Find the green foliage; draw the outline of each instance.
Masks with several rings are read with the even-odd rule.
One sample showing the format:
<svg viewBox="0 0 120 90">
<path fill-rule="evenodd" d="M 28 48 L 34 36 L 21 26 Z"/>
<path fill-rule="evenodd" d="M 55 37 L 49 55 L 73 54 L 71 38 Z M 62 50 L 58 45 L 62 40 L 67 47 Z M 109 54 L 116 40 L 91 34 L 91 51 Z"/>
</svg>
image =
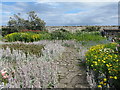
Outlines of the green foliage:
<svg viewBox="0 0 120 90">
<path fill-rule="evenodd" d="M 51 33 L 51 39 L 54 40 L 67 40 L 72 39 L 72 34 L 70 32 L 63 29 L 58 30 L 54 31 Z"/>
<path fill-rule="evenodd" d="M 4 36 L 11 33 L 16 32 L 17 32 L 17 30 L 13 28 L 9 28 L 7 27 L 5 28 L 6 27 L 2 28 L 2 36 Z"/>
<path fill-rule="evenodd" d="M 22 53 L 25 53 L 27 57 L 27 54 L 39 56 L 43 55 L 42 54 L 42 49 L 45 47 L 42 45 L 28 44 L 21 44 L 17 43 L 19 44 L 6 44 L 2 45 L 2 48 L 6 50 L 7 47 L 9 47 L 11 51 L 12 54 L 13 50 L 20 50 L 24 52 Z"/>
<path fill-rule="evenodd" d="M 21 41 L 26 42 L 30 42 L 42 40 L 47 40 L 51 39 L 51 35 L 48 33 L 41 33 L 41 34 L 26 32 L 27 33 L 17 32 L 16 33 L 12 33 L 5 36 L 4 39 L 5 39 L 10 42 Z"/>
<path fill-rule="evenodd" d="M 58 30 L 54 31 L 51 33 L 46 32 L 48 31 L 44 32 L 45 31 L 37 32 L 28 32 L 30 31 L 26 32 L 18 32 L 9 34 L 4 37 L 4 39 L 5 39 L 11 42 L 18 41 L 30 42 L 42 40 L 69 40 L 84 41 L 99 41 L 105 39 L 104 37 L 100 36 L 100 33 L 98 32 L 81 32 L 79 31 L 75 33 L 70 33 L 70 32 L 63 29 Z"/>
<path fill-rule="evenodd" d="M 83 31 L 90 32 L 95 31 L 99 31 L 100 27 L 94 26 L 87 26 L 86 29 L 80 30 Z"/>
<path fill-rule="evenodd" d="M 5 36 L 4 39 L 6 39 L 11 42 L 18 41 L 30 42 L 37 41 L 41 39 L 41 35 L 40 34 L 30 33 L 19 33 L 15 32 L 17 33 L 12 33 Z"/>
<path fill-rule="evenodd" d="M 98 77 L 98 82 L 99 86 L 106 87 L 107 87 L 107 84 L 110 83 L 110 80 L 114 80 L 114 81 L 118 79 L 120 79 L 119 76 L 120 78 L 120 55 L 116 50 L 117 43 L 111 43 L 107 44 L 104 44 L 93 46 L 90 48 L 86 54 L 86 64 L 97 73 L 99 74 L 97 75 L 103 75 L 100 77 Z"/>
<path fill-rule="evenodd" d="M 26 20 L 23 18 L 22 18 L 20 13 L 16 14 L 15 13 L 13 17 L 10 17 L 10 20 L 8 22 L 8 27 L 6 28 L 1 29 L 3 30 L 2 34 L 3 36 L 7 34 L 9 34 L 15 32 L 19 32 L 20 30 L 29 29 L 34 30 L 38 30 L 43 31 L 47 29 L 45 29 L 45 25 L 46 23 L 42 20 L 40 19 L 34 11 L 31 11 L 26 14 L 28 14 L 28 18 L 27 16 L 28 20 Z"/>
<path fill-rule="evenodd" d="M 49 33 L 44 33 L 42 34 L 41 35 L 41 39 L 39 40 L 51 40 L 51 34 Z"/>
<path fill-rule="evenodd" d="M 73 36 L 74 39 L 78 41 L 99 41 L 105 39 L 104 37 L 100 36 L 99 32 L 82 32 L 78 31 L 80 32 L 76 32 Z"/>
</svg>

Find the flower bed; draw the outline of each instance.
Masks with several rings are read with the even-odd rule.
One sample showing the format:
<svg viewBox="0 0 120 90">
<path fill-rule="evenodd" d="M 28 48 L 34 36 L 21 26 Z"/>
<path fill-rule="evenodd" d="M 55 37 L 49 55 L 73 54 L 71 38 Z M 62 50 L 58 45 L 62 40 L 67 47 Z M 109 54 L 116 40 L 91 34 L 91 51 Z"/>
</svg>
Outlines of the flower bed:
<svg viewBox="0 0 120 90">
<path fill-rule="evenodd" d="M 108 44 L 103 44 L 94 46 L 90 48 L 86 54 L 86 63 L 89 67 L 91 69 L 98 75 L 96 75 L 97 77 L 96 82 L 99 88 L 100 87 L 108 87 L 113 86 L 114 83 L 114 86 L 118 84 L 119 86 L 120 82 L 119 80 L 120 80 L 119 76 L 120 78 L 120 54 L 116 51 L 117 43 L 110 43 Z"/>
<path fill-rule="evenodd" d="M 107 39 L 102 37 L 103 36 L 100 36 L 99 32 L 81 32 L 71 33 L 67 31 L 63 31 L 57 30 L 53 32 L 49 33 L 47 31 L 31 30 L 24 30 L 20 32 L 10 33 L 12 34 L 8 34 L 2 39 L 5 39 L 10 42 L 19 41 L 30 42 L 42 40 L 69 40 L 84 41 L 93 41 L 98 42 L 102 40 L 103 40 Z"/>
<path fill-rule="evenodd" d="M 29 33 L 19 33 L 15 32 L 17 33 L 12 33 L 5 36 L 4 38 L 11 42 L 14 41 L 12 42 L 16 41 L 20 41 L 29 42 L 37 41 L 41 39 L 41 34 Z"/>
</svg>

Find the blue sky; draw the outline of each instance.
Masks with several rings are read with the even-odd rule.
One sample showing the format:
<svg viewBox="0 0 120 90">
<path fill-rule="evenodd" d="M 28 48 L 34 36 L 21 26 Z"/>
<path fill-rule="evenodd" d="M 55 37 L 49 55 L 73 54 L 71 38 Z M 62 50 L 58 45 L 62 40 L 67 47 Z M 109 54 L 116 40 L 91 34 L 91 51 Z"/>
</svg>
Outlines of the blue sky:
<svg viewBox="0 0 120 90">
<path fill-rule="evenodd" d="M 83 2 L 75 2 L 75 0 L 71 2 L 70 1 L 66 2 L 55 2 L 52 0 L 52 2 L 51 2 L 48 0 L 50 2 L 41 2 L 38 0 L 36 2 L 32 2 L 35 0 L 26 0 L 26 2 L 23 0 L 20 1 L 16 0 L 12 0 L 10 3 L 10 0 L 5 0 L 0 3 L 0 4 L 2 7 L 2 11 L 0 10 L 2 20 L 0 23 L 0 25 L 7 25 L 7 23 L 9 19 L 9 17 L 13 16 L 13 14 L 21 13 L 23 18 L 25 18 L 26 20 L 27 16 L 26 13 L 30 11 L 35 11 L 40 18 L 45 21 L 47 26 L 68 26 L 85 25 L 118 25 L 118 2 Z"/>
</svg>

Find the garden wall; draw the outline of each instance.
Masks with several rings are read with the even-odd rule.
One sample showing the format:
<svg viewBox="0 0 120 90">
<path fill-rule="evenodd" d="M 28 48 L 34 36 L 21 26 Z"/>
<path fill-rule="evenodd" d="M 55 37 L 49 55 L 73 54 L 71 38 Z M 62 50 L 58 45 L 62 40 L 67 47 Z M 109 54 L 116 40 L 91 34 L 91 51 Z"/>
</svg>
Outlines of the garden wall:
<svg viewBox="0 0 120 90">
<path fill-rule="evenodd" d="M 50 32 L 55 30 L 60 29 L 62 28 L 67 30 L 71 32 L 75 32 L 77 30 L 81 30 L 86 28 L 86 26 L 46 26 L 46 29 Z M 118 29 L 118 26 L 97 26 L 102 28 L 101 29 L 101 30 L 106 29 Z M 0 29 L 4 27 L 8 27 L 6 26 L 0 26 Z"/>
<path fill-rule="evenodd" d="M 46 26 L 47 30 L 49 30 L 49 32 L 59 29 L 61 29 L 62 28 L 67 30 L 71 32 L 75 32 L 77 30 L 81 30 L 86 28 L 86 26 Z M 97 26 L 102 28 L 101 29 L 101 30 L 106 29 L 118 29 L 118 26 Z"/>
</svg>

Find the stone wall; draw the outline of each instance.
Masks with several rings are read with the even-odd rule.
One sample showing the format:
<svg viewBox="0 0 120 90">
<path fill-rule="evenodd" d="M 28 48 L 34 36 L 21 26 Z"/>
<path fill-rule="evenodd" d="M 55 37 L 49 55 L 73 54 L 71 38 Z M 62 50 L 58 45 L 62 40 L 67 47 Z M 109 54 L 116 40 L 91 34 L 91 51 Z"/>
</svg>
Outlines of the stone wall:
<svg viewBox="0 0 120 90">
<path fill-rule="evenodd" d="M 57 30 L 62 28 L 63 29 L 67 30 L 71 32 L 75 32 L 77 30 L 81 30 L 86 28 L 86 26 L 46 26 L 47 30 L 50 32 Z M 118 26 L 98 26 L 96 27 L 101 27 L 100 30 L 107 29 L 118 29 Z"/>
<path fill-rule="evenodd" d="M 75 32 L 77 30 L 81 30 L 86 28 L 86 26 L 46 26 L 46 29 L 50 32 L 63 28 L 61 29 L 65 29 L 71 32 Z M 118 29 L 118 26 L 98 26 L 96 27 L 101 27 L 100 31 L 101 30 L 106 29 Z M 4 28 L 2 27 L 0 26 L 0 28 Z M 5 25 L 4 27 L 6 27 Z"/>
</svg>

